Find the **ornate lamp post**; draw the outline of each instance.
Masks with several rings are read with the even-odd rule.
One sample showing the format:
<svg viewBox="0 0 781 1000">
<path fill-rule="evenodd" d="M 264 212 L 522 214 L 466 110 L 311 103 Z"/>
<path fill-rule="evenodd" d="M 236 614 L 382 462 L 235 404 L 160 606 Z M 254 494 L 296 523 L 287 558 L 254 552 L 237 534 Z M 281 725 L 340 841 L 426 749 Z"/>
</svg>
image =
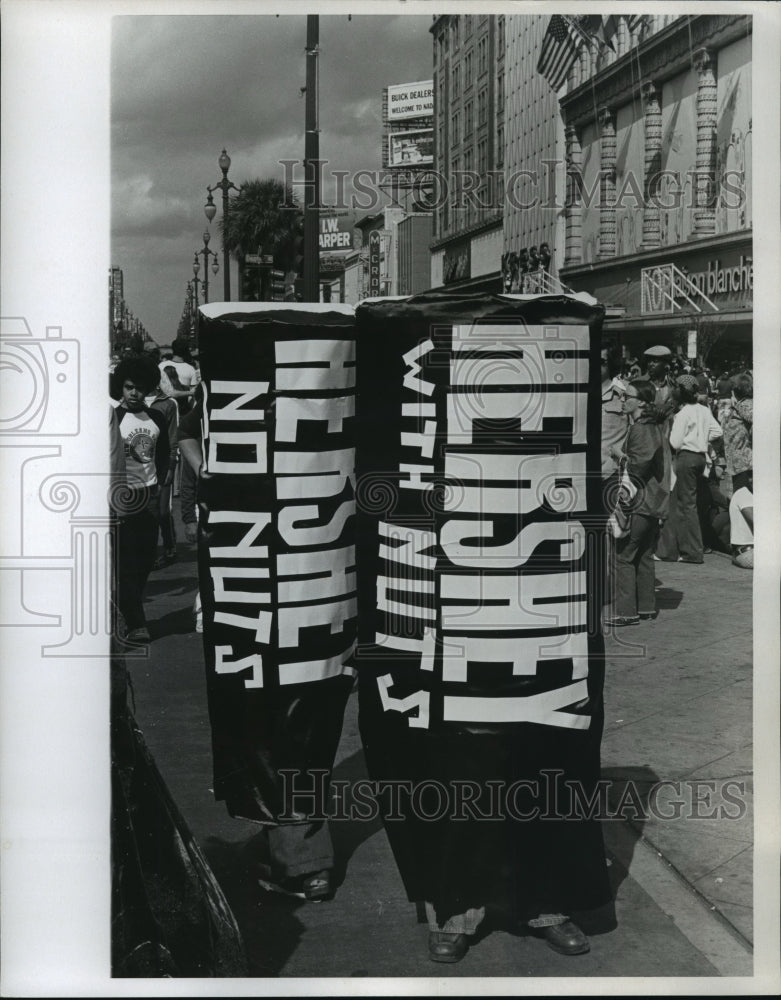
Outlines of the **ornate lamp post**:
<svg viewBox="0 0 781 1000">
<path fill-rule="evenodd" d="M 204 283 L 198 278 L 200 266 L 197 252 L 195 251 L 193 261 L 193 277 L 192 281 L 193 299 L 193 336 L 197 344 L 198 341 L 199 325 L 198 309 L 199 303 L 199 285 Z"/>
<path fill-rule="evenodd" d="M 196 335 L 197 310 L 198 306 L 197 289 L 193 279 L 187 282 L 187 293 L 189 305 L 190 323 L 190 336 L 194 339 Z"/>
<path fill-rule="evenodd" d="M 229 191 L 232 189 L 238 192 L 240 189 L 230 182 L 227 175 L 232 161 L 224 148 L 218 160 L 223 176 L 221 180 L 215 185 L 207 186 L 208 196 L 204 210 L 209 223 L 213 220 L 216 213 L 216 208 L 211 193 L 219 188 L 222 192 L 223 214 L 223 222 L 226 223 L 229 201 Z M 230 301 L 230 285 L 229 254 L 225 239 L 225 233 L 223 233 L 224 301 Z"/>
<path fill-rule="evenodd" d="M 209 249 L 208 244 L 210 240 L 210 233 L 206 230 L 203 234 L 203 239 L 204 245 L 202 249 L 195 252 L 194 265 L 194 269 L 197 277 L 198 271 L 198 257 L 202 255 L 204 259 L 203 297 L 204 303 L 208 303 L 209 299 L 208 295 L 209 283 L 209 257 L 213 255 L 214 259 L 212 266 L 213 274 L 216 276 L 219 270 L 218 256 L 217 252 Z"/>
</svg>

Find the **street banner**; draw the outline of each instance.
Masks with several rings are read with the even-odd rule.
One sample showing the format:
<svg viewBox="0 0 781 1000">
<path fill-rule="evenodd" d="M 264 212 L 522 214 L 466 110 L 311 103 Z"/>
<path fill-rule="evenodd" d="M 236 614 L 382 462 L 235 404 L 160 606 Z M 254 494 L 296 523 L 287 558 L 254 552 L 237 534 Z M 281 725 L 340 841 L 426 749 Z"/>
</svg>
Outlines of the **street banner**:
<svg viewBox="0 0 781 1000">
<path fill-rule="evenodd" d="M 204 394 L 203 437 L 204 471 L 199 480 L 199 570 L 208 699 L 212 734 L 215 797 L 225 801 L 230 814 L 269 823 L 287 811 L 283 772 L 330 772 L 341 731 L 344 706 L 355 675 L 351 664 L 356 630 L 356 594 L 354 560 L 354 320 L 352 307 L 326 304 L 220 303 L 201 307 L 200 358 Z"/>
<path fill-rule="evenodd" d="M 510 905 L 523 917 L 601 906 L 610 896 L 600 826 L 577 809 L 598 792 L 604 651 L 600 630 L 603 517 L 601 513 L 599 351 L 602 310 L 590 296 L 513 296 L 430 292 L 413 298 L 366 300 L 356 308 L 359 633 L 357 656 L 361 729 L 370 775 L 378 784 L 386 829 L 410 899 L 434 902 L 440 920 L 473 906 Z"/>
</svg>

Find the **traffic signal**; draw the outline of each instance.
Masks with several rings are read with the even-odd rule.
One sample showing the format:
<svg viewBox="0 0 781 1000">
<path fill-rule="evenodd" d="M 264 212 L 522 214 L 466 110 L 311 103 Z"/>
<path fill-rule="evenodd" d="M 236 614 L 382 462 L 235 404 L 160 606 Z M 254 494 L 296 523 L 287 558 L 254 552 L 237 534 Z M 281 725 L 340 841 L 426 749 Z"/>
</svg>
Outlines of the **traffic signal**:
<svg viewBox="0 0 781 1000">
<path fill-rule="evenodd" d="M 249 302 L 256 301 L 260 301 L 260 294 L 259 281 L 260 271 L 258 267 L 250 264 L 245 263 L 242 270 L 240 279 L 241 289 L 241 301 Z"/>
<path fill-rule="evenodd" d="M 293 228 L 294 236 L 293 244 L 294 248 L 293 253 L 293 269 L 299 277 L 303 272 L 304 250 L 304 217 L 302 213 L 297 218 Z"/>
<path fill-rule="evenodd" d="M 285 293 L 285 275 L 283 271 L 276 269 L 271 269 L 270 274 L 270 301 L 283 301 Z"/>
</svg>

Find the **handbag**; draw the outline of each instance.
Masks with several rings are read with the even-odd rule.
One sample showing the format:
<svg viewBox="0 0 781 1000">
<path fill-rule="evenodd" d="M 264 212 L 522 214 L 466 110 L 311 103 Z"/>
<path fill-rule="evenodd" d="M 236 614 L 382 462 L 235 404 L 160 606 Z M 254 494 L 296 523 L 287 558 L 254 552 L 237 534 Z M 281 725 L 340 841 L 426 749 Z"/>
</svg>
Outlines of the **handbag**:
<svg viewBox="0 0 781 1000">
<path fill-rule="evenodd" d="M 607 521 L 607 531 L 613 538 L 618 539 L 626 537 L 629 533 L 631 528 L 631 518 L 632 514 L 631 505 L 638 491 L 631 479 L 626 468 L 626 461 L 622 460 L 619 467 L 619 475 L 616 504 Z"/>
</svg>

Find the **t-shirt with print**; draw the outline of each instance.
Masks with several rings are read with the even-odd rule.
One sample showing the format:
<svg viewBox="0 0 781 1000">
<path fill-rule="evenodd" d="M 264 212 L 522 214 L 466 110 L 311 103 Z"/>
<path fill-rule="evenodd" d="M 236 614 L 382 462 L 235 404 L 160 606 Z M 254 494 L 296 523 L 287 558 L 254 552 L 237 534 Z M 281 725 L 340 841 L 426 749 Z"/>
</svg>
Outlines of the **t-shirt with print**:
<svg viewBox="0 0 781 1000">
<path fill-rule="evenodd" d="M 143 410 L 138 412 L 126 412 L 120 424 L 120 428 L 123 439 L 128 486 L 138 489 L 155 485 L 158 481 L 155 461 L 157 445 L 160 434 L 160 427 L 148 411 Z"/>
</svg>

